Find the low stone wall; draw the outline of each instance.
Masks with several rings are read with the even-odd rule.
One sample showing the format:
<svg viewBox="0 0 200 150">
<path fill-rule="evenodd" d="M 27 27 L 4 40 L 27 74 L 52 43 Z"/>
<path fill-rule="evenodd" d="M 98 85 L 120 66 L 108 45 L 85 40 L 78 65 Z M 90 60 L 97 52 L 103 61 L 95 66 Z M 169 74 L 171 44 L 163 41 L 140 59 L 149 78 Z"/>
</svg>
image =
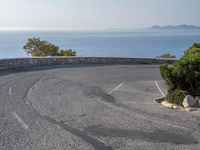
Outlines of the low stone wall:
<svg viewBox="0 0 200 150">
<path fill-rule="evenodd" d="M 26 58 L 6 59 L 0 59 L 0 70 L 15 69 L 25 68 L 30 67 L 39 66 L 56 65 L 60 65 L 79 64 L 172 64 L 177 60 L 175 59 L 169 59 L 149 58 L 128 58 L 108 57 L 38 57 L 36 58 Z"/>
</svg>

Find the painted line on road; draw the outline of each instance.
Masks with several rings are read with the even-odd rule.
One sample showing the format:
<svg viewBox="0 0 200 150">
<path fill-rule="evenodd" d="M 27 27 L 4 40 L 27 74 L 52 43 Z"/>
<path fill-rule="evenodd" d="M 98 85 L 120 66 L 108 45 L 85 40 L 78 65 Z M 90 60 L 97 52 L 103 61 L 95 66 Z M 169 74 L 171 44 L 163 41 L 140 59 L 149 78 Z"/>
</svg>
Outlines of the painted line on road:
<svg viewBox="0 0 200 150">
<path fill-rule="evenodd" d="M 120 84 L 112 90 L 106 94 L 111 94 L 124 85 L 124 82 L 123 82 Z"/>
<path fill-rule="evenodd" d="M 154 81 L 158 89 L 161 93 L 164 98 L 166 96 L 159 86 L 157 82 L 158 81 Z"/>
<path fill-rule="evenodd" d="M 190 131 L 190 129 L 186 127 L 182 126 L 169 123 L 163 123 L 159 121 L 152 119 L 151 120 L 148 116 L 146 117 L 143 115 L 138 114 L 134 113 L 131 112 L 127 110 L 122 108 L 119 106 L 114 105 L 110 103 L 103 101 L 102 98 L 98 98 L 97 100 L 106 105 L 112 108 L 128 115 L 133 115 L 144 120 L 152 122 L 157 124 L 164 125 L 175 128 L 177 128 Z M 118 86 L 108 93 L 106 94 L 111 94 L 125 84 L 124 83 L 123 81 L 122 83 L 118 85 Z M 158 85 L 157 81 L 151 81 L 155 83 L 158 89 L 164 97 L 165 95 L 164 93 Z"/>
<path fill-rule="evenodd" d="M 29 128 L 30 127 L 26 124 L 25 123 L 16 113 L 17 112 L 12 112 L 12 114 L 14 117 L 21 125 L 25 130 L 28 130 Z"/>
<path fill-rule="evenodd" d="M 8 91 L 9 95 L 12 95 L 12 87 L 9 87 L 9 93 Z"/>
<path fill-rule="evenodd" d="M 106 145 L 108 144 L 103 140 L 95 136 L 94 136 L 87 132 L 88 135 L 93 138 L 100 142 L 105 144 Z"/>
</svg>

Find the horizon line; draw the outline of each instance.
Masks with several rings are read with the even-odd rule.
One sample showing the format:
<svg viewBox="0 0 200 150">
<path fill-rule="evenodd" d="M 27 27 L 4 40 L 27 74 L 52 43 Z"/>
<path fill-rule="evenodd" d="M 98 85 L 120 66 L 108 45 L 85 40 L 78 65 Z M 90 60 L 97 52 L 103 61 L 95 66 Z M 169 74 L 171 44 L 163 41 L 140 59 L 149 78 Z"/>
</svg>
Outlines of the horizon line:
<svg viewBox="0 0 200 150">
<path fill-rule="evenodd" d="M 200 25 L 185 24 L 171 25 L 173 24 L 163 25 L 154 24 L 154 25 L 147 26 L 145 27 L 129 28 L 123 27 L 125 28 L 121 27 L 116 27 L 100 28 L 90 28 L 92 29 L 86 28 L 61 28 L 49 27 L 45 28 L 41 27 L 43 28 L 33 27 L 0 27 L 0 31 L 131 31 L 131 30 L 133 31 L 146 29 L 156 26 L 164 27 L 171 26 L 175 27 L 178 26 L 185 25 L 197 27 L 200 27 Z"/>
</svg>

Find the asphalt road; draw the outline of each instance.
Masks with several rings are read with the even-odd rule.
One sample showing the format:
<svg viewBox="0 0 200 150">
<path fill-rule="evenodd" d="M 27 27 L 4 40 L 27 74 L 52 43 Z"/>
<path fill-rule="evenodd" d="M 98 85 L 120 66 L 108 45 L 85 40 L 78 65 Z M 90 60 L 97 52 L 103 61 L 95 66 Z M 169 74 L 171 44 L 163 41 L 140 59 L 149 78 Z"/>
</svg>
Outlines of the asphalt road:
<svg viewBox="0 0 200 150">
<path fill-rule="evenodd" d="M 166 88 L 160 76 L 158 66 L 154 65 L 113 65 L 109 66 L 81 66 L 43 67 L 15 72 L 16 71 L 0 72 L 0 150 L 97 150 L 162 150 L 166 149 L 171 150 L 200 150 L 200 114 L 190 113 L 166 108 L 154 102 L 154 98 L 162 96 L 162 92 L 166 95 Z"/>
</svg>

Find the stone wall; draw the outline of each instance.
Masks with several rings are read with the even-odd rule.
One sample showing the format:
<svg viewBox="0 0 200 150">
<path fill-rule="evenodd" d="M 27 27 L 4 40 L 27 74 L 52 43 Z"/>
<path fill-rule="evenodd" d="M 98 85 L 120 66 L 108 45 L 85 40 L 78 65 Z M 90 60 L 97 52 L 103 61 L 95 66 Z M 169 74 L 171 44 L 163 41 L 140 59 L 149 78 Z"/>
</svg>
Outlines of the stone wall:
<svg viewBox="0 0 200 150">
<path fill-rule="evenodd" d="M 29 67 L 40 66 L 54 65 L 77 64 L 172 64 L 177 60 L 173 59 L 169 59 L 149 58 L 127 58 L 109 57 L 39 57 L 35 58 L 24 58 L 4 59 L 0 59 L 0 70 L 15 69 L 25 68 Z"/>
</svg>

